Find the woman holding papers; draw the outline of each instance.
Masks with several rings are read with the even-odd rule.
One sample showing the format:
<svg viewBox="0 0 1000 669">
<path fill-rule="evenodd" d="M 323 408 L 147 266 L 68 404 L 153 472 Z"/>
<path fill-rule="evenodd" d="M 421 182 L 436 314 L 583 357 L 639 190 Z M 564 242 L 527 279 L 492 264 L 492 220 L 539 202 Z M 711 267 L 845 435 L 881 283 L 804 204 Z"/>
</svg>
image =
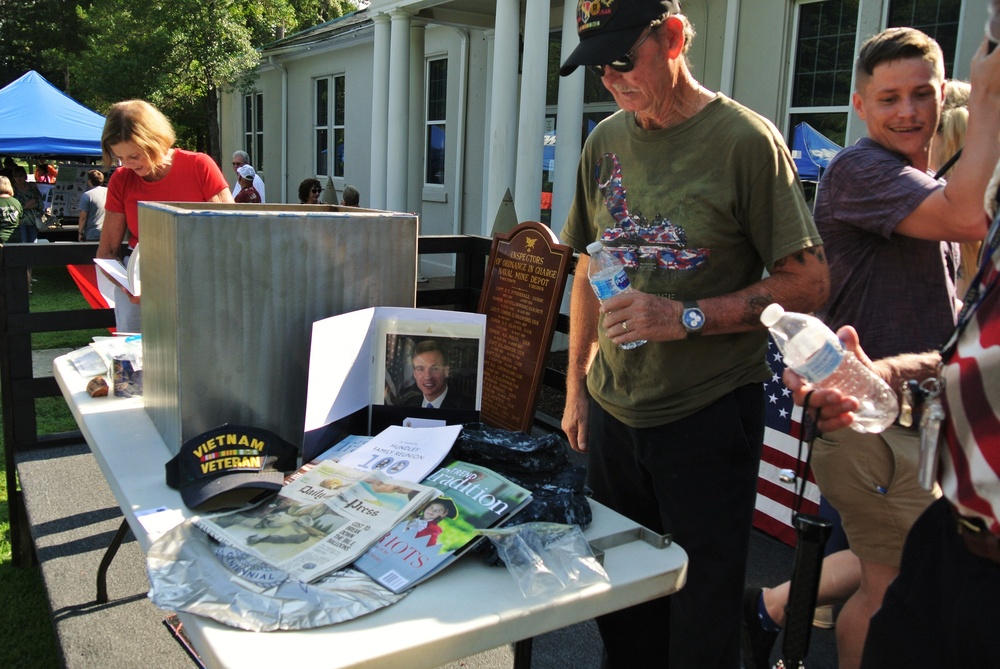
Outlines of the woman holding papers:
<svg viewBox="0 0 1000 669">
<path fill-rule="evenodd" d="M 119 258 L 126 230 L 129 234 L 128 247 L 134 249 L 139 240 L 138 203 L 144 201 L 197 202 L 234 202 L 228 185 L 219 167 L 209 156 L 173 147 L 175 134 L 170 122 L 158 109 L 143 100 L 131 100 L 114 104 L 107 115 L 102 135 L 102 150 L 105 164 L 117 167 L 108 183 L 105 220 L 97 254 L 97 258 Z M 116 324 L 118 332 L 140 332 L 139 299 L 119 284 L 115 301 Z"/>
</svg>

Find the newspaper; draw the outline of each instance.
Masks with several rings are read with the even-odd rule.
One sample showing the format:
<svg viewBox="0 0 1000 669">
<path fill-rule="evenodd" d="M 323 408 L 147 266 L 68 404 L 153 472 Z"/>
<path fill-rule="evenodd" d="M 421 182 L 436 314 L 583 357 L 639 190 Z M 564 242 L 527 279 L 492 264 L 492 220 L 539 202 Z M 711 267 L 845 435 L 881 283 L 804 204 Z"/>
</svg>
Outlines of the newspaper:
<svg viewBox="0 0 1000 669">
<path fill-rule="evenodd" d="M 286 484 L 276 496 L 252 508 L 194 518 L 194 523 L 221 543 L 236 547 L 301 581 L 312 582 L 351 563 L 402 519 L 440 492 L 432 487 L 388 478 L 379 471 L 363 472 L 346 467 L 332 461 L 323 461 L 298 478 Z"/>
</svg>

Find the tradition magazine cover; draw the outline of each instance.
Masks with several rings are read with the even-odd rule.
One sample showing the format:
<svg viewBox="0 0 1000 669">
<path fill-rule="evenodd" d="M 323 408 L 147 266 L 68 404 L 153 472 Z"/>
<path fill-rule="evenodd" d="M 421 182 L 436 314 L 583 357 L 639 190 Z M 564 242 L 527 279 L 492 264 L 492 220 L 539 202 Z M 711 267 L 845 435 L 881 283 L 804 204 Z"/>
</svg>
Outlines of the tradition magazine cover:
<svg viewBox="0 0 1000 669">
<path fill-rule="evenodd" d="M 421 484 L 440 490 L 439 496 L 424 503 L 397 524 L 352 565 L 395 593 L 403 592 L 442 569 L 470 548 L 480 539 L 477 530 L 499 526 L 507 521 L 531 501 L 531 493 L 489 469 L 459 461 L 454 461 L 424 479 Z"/>
</svg>

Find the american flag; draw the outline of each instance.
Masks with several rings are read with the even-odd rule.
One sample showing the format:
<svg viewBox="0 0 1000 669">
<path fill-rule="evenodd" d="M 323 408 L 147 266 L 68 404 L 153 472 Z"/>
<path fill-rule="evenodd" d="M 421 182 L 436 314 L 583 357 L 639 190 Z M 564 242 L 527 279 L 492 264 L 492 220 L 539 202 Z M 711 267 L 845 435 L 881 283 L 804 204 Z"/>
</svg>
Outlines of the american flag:
<svg viewBox="0 0 1000 669">
<path fill-rule="evenodd" d="M 766 421 L 763 451 L 759 469 L 758 490 L 753 526 L 791 545 L 795 545 L 796 533 L 791 523 L 798 483 L 782 483 L 779 477 L 782 469 L 800 471 L 802 466 L 798 461 L 798 440 L 801 430 L 802 409 L 793 405 L 791 391 L 782 383 L 781 376 L 785 368 L 780 352 L 769 337 L 767 356 L 772 375 L 765 383 Z M 810 472 L 801 509 L 802 513 L 817 514 L 819 502 L 819 491 Z M 802 456 L 808 454 L 804 449 Z"/>
<path fill-rule="evenodd" d="M 395 334 L 386 334 L 386 371 L 385 386 L 387 403 L 394 404 L 410 389 L 413 383 L 411 357 L 412 357 L 413 343 L 411 339 Z"/>
</svg>

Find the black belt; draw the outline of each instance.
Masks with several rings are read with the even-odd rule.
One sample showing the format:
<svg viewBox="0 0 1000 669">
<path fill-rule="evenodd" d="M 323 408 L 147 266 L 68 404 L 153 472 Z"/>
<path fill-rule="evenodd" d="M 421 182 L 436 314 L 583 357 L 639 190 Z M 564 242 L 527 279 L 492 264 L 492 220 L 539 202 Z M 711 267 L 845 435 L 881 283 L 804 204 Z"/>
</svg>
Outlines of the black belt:
<svg viewBox="0 0 1000 669">
<path fill-rule="evenodd" d="M 965 517 L 957 513 L 954 507 L 948 504 L 955 519 L 958 533 L 962 538 L 970 552 L 979 557 L 995 562 L 1000 564 L 1000 537 L 990 532 L 981 519 Z"/>
</svg>

